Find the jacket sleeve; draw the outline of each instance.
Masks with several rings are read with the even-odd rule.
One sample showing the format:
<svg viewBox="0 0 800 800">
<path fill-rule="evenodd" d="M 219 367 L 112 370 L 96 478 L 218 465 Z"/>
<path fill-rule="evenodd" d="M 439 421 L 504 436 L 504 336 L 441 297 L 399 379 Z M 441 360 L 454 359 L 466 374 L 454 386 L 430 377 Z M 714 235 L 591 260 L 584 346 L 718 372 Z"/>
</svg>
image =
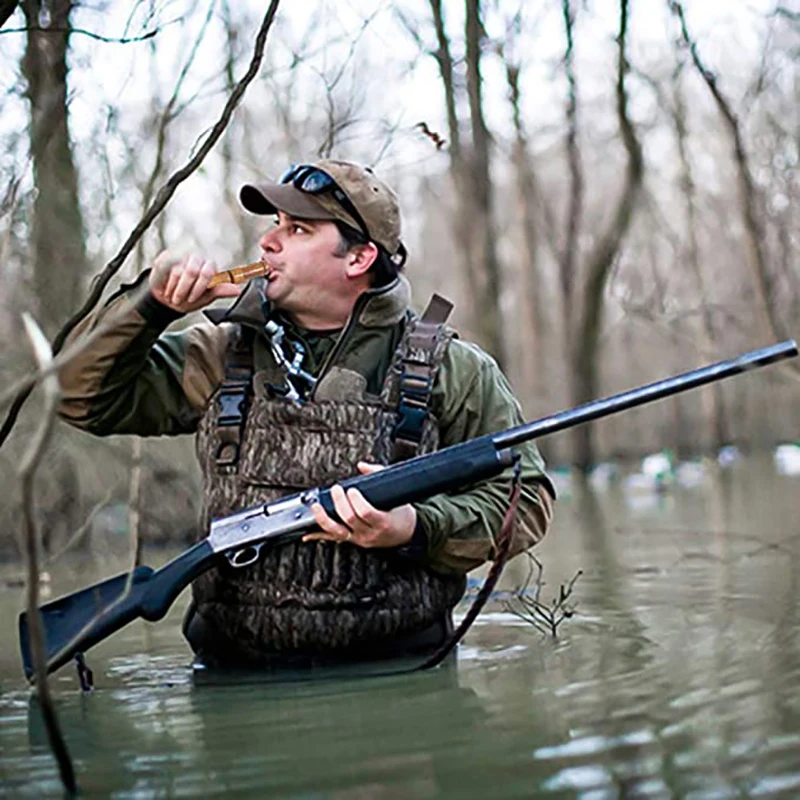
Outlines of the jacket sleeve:
<svg viewBox="0 0 800 800">
<path fill-rule="evenodd" d="M 147 295 L 133 306 L 130 299 L 146 278 L 146 272 L 132 285 L 124 287 L 103 306 L 91 313 L 71 334 L 64 348 L 78 347 L 77 353 L 59 371 L 62 396 L 59 413 L 70 424 L 98 435 L 129 433 L 145 436 L 173 435 L 194 432 L 208 401 L 224 376 L 224 355 L 231 327 L 201 323 L 174 333 L 164 334 L 166 327 L 182 316 Z"/>
<path fill-rule="evenodd" d="M 440 415 L 441 447 L 450 446 L 479 436 L 504 430 L 524 422 L 521 409 L 505 377 L 493 359 L 474 345 L 455 339 L 451 342 L 437 378 L 432 402 Z M 427 535 L 428 544 L 427 563 L 436 570 L 451 573 L 465 573 L 493 557 L 493 537 L 499 533 L 508 504 L 511 480 L 508 472 L 495 479 L 482 482 L 465 492 L 439 495 L 416 505 L 420 525 Z M 555 490 L 544 470 L 544 462 L 533 441 L 519 447 L 522 470 L 522 489 L 511 556 L 536 544 L 545 534 L 552 518 Z"/>
</svg>

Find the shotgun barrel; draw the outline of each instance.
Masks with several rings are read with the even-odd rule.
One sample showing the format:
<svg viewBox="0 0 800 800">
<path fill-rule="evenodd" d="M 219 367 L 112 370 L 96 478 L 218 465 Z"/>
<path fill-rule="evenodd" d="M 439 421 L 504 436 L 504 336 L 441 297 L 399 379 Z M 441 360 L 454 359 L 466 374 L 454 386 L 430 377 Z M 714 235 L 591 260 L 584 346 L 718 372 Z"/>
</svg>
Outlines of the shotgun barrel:
<svg viewBox="0 0 800 800">
<path fill-rule="evenodd" d="M 512 447 L 530 439 L 548 435 L 619 412 L 714 382 L 797 355 L 798 349 L 796 342 L 792 339 L 746 353 L 731 359 L 722 361 L 612 396 L 595 400 L 570 410 L 555 414 L 493 435 L 497 447 Z"/>
</svg>

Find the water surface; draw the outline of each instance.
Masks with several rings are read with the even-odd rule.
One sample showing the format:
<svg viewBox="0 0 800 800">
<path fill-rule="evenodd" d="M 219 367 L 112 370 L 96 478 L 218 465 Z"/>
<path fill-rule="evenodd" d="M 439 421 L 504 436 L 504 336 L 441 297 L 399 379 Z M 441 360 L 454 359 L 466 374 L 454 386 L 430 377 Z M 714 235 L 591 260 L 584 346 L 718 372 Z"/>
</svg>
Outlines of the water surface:
<svg viewBox="0 0 800 800">
<path fill-rule="evenodd" d="M 593 494 L 564 491 L 550 538 L 537 552 L 545 565 L 544 600 L 582 568 L 575 587 L 576 615 L 562 624 L 557 638 L 542 635 L 496 600 L 469 632 L 455 662 L 430 673 L 275 684 L 195 686 L 190 678 L 189 653 L 179 634 L 183 597 L 164 623 L 136 623 L 89 653 L 97 689 L 82 696 L 71 667 L 62 669 L 51 679 L 59 713 L 83 791 L 89 796 L 164 797 L 195 795 L 334 797 L 574 797 L 727 797 L 800 795 L 800 624 L 796 591 L 800 553 L 800 478 L 776 474 L 771 460 L 764 457 L 700 479 L 692 489 L 676 486 L 663 493 L 613 486 Z M 17 655 L 15 617 L 23 602 L 22 589 L 6 587 L 0 599 L 0 797 L 60 796 L 60 785 L 37 709 L 22 677 Z M 53 596 L 113 573 L 120 565 L 89 557 L 52 566 Z M 520 558 L 507 568 L 504 585 L 511 589 L 524 579 L 528 566 Z M 170 554 L 148 553 L 150 564 L 162 563 Z M 19 569 L 5 566 L 0 577 L 6 583 Z"/>
</svg>

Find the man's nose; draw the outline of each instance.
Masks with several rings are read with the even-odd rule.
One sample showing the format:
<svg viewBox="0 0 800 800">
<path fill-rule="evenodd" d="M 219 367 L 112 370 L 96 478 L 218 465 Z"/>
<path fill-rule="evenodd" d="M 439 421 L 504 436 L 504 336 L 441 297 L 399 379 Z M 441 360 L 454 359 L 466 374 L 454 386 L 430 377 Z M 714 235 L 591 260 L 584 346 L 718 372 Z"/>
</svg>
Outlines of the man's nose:
<svg viewBox="0 0 800 800">
<path fill-rule="evenodd" d="M 278 252 L 280 249 L 280 239 L 278 234 L 279 230 L 278 226 L 274 226 L 264 233 L 259 243 L 260 247 L 267 252 Z"/>
</svg>

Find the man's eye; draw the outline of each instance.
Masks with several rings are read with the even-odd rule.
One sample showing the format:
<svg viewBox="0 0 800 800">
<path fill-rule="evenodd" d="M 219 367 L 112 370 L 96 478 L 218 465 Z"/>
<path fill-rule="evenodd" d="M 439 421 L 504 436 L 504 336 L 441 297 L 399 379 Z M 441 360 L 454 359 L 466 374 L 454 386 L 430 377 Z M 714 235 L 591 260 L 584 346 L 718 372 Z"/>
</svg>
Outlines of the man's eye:
<svg viewBox="0 0 800 800">
<path fill-rule="evenodd" d="M 306 230 L 302 225 L 298 224 L 294 224 L 293 226 L 292 224 L 292 233 L 304 233 L 307 231 Z"/>
</svg>

